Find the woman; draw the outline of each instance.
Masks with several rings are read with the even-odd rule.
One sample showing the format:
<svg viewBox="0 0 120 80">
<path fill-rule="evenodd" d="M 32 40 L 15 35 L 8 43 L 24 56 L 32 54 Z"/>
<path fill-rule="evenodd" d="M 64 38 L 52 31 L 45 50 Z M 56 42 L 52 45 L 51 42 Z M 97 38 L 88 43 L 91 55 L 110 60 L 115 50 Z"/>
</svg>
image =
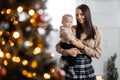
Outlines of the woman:
<svg viewBox="0 0 120 80">
<path fill-rule="evenodd" d="M 101 33 L 99 29 L 95 26 L 93 24 L 91 19 L 91 15 L 90 10 L 88 6 L 84 4 L 81 5 L 76 8 L 76 17 L 77 25 L 72 28 L 76 35 L 77 39 L 80 39 L 76 41 L 73 44 L 79 49 L 80 53 L 77 53 L 77 50 L 74 48 L 67 50 L 61 48 L 60 45 L 60 41 L 56 46 L 56 51 L 60 53 L 65 56 L 71 56 L 75 57 L 75 60 L 72 60 L 75 64 L 71 66 L 67 65 L 67 68 L 64 68 L 66 72 L 66 75 L 65 80 L 96 80 L 96 75 L 93 73 L 95 72 L 93 67 L 91 63 L 92 63 L 92 57 L 99 59 L 101 55 L 102 51 L 102 44 Z M 72 61 L 67 61 L 67 63 L 69 63 Z"/>
</svg>

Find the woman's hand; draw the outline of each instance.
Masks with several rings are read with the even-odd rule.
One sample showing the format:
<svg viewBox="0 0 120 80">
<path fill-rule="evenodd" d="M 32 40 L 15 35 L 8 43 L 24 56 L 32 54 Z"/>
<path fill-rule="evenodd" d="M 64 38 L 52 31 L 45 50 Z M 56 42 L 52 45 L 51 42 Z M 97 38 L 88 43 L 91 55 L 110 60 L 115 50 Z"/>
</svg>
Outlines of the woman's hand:
<svg viewBox="0 0 120 80">
<path fill-rule="evenodd" d="M 76 46 L 78 48 L 82 49 L 86 46 L 79 40 L 77 40 L 72 43 L 72 44 Z"/>
<path fill-rule="evenodd" d="M 78 48 L 72 48 L 67 50 L 68 55 L 75 57 L 76 57 L 78 52 L 77 49 Z"/>
</svg>

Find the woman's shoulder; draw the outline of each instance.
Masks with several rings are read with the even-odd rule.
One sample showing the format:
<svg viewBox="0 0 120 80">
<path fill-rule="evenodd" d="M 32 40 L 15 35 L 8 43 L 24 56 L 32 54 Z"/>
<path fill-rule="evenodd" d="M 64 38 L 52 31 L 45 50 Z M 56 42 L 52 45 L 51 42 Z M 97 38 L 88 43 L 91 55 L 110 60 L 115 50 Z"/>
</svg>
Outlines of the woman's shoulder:
<svg viewBox="0 0 120 80">
<path fill-rule="evenodd" d="M 95 25 L 93 26 L 95 30 L 96 31 L 100 31 L 100 28 Z"/>
<path fill-rule="evenodd" d="M 99 28 L 95 25 L 93 25 L 93 27 L 95 30 Z"/>
<path fill-rule="evenodd" d="M 100 28 L 95 25 L 94 28 L 97 35 L 101 35 L 102 34 Z"/>
</svg>

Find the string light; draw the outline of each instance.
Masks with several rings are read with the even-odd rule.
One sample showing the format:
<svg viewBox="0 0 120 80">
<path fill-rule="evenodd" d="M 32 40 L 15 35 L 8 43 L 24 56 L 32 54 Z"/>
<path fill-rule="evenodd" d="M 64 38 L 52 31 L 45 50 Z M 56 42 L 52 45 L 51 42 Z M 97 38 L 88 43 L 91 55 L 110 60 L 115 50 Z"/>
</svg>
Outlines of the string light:
<svg viewBox="0 0 120 80">
<path fill-rule="evenodd" d="M 2 36 L 3 32 L 3 31 L 0 30 L 0 36 Z"/>
<path fill-rule="evenodd" d="M 27 75 L 27 71 L 26 70 L 22 70 L 22 74 L 25 75 Z"/>
<path fill-rule="evenodd" d="M 31 15 L 31 16 L 35 14 L 35 12 L 32 8 L 30 11 L 29 9 L 29 13 L 28 11 L 29 15 Z"/>
<path fill-rule="evenodd" d="M 33 54 L 36 55 L 41 52 L 41 48 L 40 47 L 36 47 L 33 51 Z"/>
<path fill-rule="evenodd" d="M 32 74 L 31 73 L 27 73 L 27 77 L 30 78 L 32 77 Z"/>
<path fill-rule="evenodd" d="M 0 57 L 3 57 L 4 55 L 3 50 L 2 52 L 0 48 Z"/>
<path fill-rule="evenodd" d="M 19 38 L 20 35 L 19 32 L 15 31 L 13 34 L 14 39 L 15 38 Z"/>
<path fill-rule="evenodd" d="M 22 74 L 27 77 L 30 78 L 31 78 L 37 75 L 36 74 L 35 72 L 29 72 L 26 70 L 22 70 Z"/>
<path fill-rule="evenodd" d="M 13 56 L 12 59 L 13 62 L 19 63 L 20 61 L 20 57 Z"/>
<path fill-rule="evenodd" d="M 31 75 L 33 75 L 33 77 L 37 75 L 36 74 L 35 72 Z"/>
<path fill-rule="evenodd" d="M 1 13 L 2 14 L 6 13 L 2 10 Z"/>
<path fill-rule="evenodd" d="M 20 14 L 23 10 L 23 7 L 21 6 L 20 5 L 17 9 L 17 10 Z"/>
<path fill-rule="evenodd" d="M 9 40 L 10 46 L 14 46 L 14 42 L 10 41 Z"/>
<path fill-rule="evenodd" d="M 6 12 L 6 14 L 10 14 L 11 13 L 11 9 L 7 9 Z"/>
<path fill-rule="evenodd" d="M 16 21 L 15 19 L 13 22 L 14 25 L 17 25 L 18 23 L 17 19 Z"/>
<path fill-rule="evenodd" d="M 6 58 L 8 59 L 12 58 L 11 57 L 10 53 L 6 53 Z"/>
<path fill-rule="evenodd" d="M 5 41 L 6 40 L 2 39 L 2 45 L 5 45 Z"/>
<path fill-rule="evenodd" d="M 45 75 L 43 75 L 45 79 L 50 79 L 51 78 L 50 74 L 46 73 L 43 74 Z"/>
<path fill-rule="evenodd" d="M 28 64 L 28 61 L 27 60 L 23 60 L 22 63 L 24 66 Z"/>
<path fill-rule="evenodd" d="M 52 68 L 50 69 L 51 73 L 54 73 L 56 71 L 54 70 L 56 69 Z"/>
<path fill-rule="evenodd" d="M 33 19 L 30 19 L 31 24 L 32 23 L 35 23 L 35 19 L 31 18 Z"/>
<path fill-rule="evenodd" d="M 36 68 L 37 66 L 38 65 L 36 60 L 33 60 L 31 64 L 32 69 L 33 68 Z"/>
<path fill-rule="evenodd" d="M 3 60 L 5 61 L 3 62 L 6 67 L 8 65 L 8 61 L 7 60 Z"/>
</svg>

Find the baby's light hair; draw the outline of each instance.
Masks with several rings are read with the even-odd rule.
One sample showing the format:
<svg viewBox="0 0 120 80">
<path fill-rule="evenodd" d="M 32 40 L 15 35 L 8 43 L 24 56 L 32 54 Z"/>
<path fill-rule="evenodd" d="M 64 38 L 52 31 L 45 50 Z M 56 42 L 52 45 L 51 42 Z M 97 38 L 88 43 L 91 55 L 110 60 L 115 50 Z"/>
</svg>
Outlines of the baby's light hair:
<svg viewBox="0 0 120 80">
<path fill-rule="evenodd" d="M 62 21 L 66 19 L 68 18 L 66 17 L 70 17 L 72 18 L 74 17 L 70 14 L 64 14 L 62 18 Z"/>
</svg>

